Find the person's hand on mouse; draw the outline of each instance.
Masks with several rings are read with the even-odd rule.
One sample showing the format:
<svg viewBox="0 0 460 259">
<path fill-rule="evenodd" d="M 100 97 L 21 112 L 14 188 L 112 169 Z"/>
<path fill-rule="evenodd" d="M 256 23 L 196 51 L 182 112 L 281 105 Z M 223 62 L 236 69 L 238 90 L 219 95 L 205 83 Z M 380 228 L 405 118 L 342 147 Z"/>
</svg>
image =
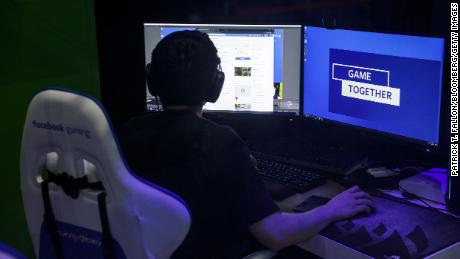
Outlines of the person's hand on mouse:
<svg viewBox="0 0 460 259">
<path fill-rule="evenodd" d="M 333 221 L 349 218 L 359 213 L 370 213 L 375 207 L 375 206 L 370 195 L 363 191 L 357 186 L 354 186 L 350 188 L 337 195 L 333 198 L 326 204 L 324 206 L 328 211 L 331 216 Z"/>
</svg>

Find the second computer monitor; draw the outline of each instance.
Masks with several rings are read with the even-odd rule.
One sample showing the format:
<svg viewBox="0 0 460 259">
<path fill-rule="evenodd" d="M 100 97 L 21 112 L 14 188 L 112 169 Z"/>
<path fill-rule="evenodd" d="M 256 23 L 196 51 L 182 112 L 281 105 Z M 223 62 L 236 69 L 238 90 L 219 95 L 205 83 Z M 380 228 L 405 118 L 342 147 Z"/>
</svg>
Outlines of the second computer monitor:
<svg viewBox="0 0 460 259">
<path fill-rule="evenodd" d="M 409 138 L 431 144 L 438 144 L 439 136 L 444 39 L 440 38 L 355 31 L 338 29 L 336 30 L 307 26 L 304 30 L 304 86 L 303 113 L 308 116 L 314 116 Z"/>
<path fill-rule="evenodd" d="M 186 30 L 198 30 L 207 33 L 218 50 L 218 54 L 221 60 L 221 66 L 226 77 L 222 92 L 216 103 L 206 103 L 204 109 L 208 111 L 242 112 L 299 112 L 300 67 L 301 39 L 301 25 L 250 25 L 198 24 L 161 24 L 145 23 L 144 27 L 145 43 L 145 57 L 146 63 L 150 63 L 151 52 L 159 41 L 167 35 L 175 31 Z M 153 98 L 147 90 L 147 103 Z"/>
</svg>

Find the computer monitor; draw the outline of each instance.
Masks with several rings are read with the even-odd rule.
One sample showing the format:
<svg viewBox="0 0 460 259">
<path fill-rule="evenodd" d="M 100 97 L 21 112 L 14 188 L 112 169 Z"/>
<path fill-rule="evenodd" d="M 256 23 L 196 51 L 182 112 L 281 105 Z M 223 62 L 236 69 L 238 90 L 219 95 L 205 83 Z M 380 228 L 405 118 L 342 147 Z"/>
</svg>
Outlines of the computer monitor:
<svg viewBox="0 0 460 259">
<path fill-rule="evenodd" d="M 389 34 L 338 29 L 329 29 L 310 26 L 304 26 L 303 114 L 306 116 L 335 121 L 401 136 L 433 145 L 438 145 L 439 135 L 444 39 L 440 38 Z"/>
<path fill-rule="evenodd" d="M 219 24 L 168 24 L 144 23 L 145 47 L 145 60 L 146 64 L 150 62 L 152 50 L 161 39 L 172 32 L 180 30 L 200 30 L 208 34 L 218 50 L 218 54 L 221 60 L 221 66 L 226 76 L 222 92 L 216 103 L 205 103 L 204 111 L 245 112 L 299 112 L 301 45 L 301 25 L 241 25 Z M 155 109 L 155 99 L 147 90 L 147 110 Z"/>
</svg>

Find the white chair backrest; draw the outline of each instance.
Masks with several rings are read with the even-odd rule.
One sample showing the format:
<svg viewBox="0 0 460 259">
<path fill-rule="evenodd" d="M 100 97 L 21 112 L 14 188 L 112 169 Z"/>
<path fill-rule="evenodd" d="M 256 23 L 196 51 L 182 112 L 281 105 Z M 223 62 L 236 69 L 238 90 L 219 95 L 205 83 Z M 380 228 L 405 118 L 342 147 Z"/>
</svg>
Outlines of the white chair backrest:
<svg viewBox="0 0 460 259">
<path fill-rule="evenodd" d="M 54 258 L 53 243 L 43 223 L 44 206 L 40 184 L 43 172 L 47 170 L 55 174 L 66 173 L 74 178 L 86 176 L 90 182 L 101 181 L 107 194 L 106 199 L 109 225 L 114 241 L 114 250 L 117 258 L 168 258 L 184 239 L 190 227 L 191 217 L 188 207 L 179 197 L 160 187 L 139 178 L 129 169 L 122 155 L 108 117 L 102 106 L 95 99 L 81 94 L 60 89 L 47 89 L 35 95 L 29 106 L 23 132 L 20 163 L 21 175 L 21 188 L 28 226 L 36 255 L 41 258 Z M 101 239 L 101 222 L 98 208 L 97 191 L 82 190 L 76 199 L 67 196 L 59 186 L 49 183 L 50 199 L 58 227 L 58 235 L 65 258 L 102 258 Z"/>
<path fill-rule="evenodd" d="M 26 259 L 26 257 L 15 249 L 5 244 L 0 242 L 0 258 L 3 259 Z"/>
</svg>

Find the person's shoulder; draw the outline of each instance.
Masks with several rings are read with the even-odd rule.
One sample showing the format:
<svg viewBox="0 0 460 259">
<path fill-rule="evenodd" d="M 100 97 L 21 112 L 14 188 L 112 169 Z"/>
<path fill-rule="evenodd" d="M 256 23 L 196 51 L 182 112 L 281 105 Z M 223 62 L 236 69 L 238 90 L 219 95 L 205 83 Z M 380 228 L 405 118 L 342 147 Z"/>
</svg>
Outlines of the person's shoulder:
<svg viewBox="0 0 460 259">
<path fill-rule="evenodd" d="M 120 125 L 119 132 L 118 132 L 121 138 L 124 138 L 128 136 L 132 136 L 134 134 L 140 134 L 149 129 L 151 125 L 155 120 L 154 118 L 158 115 L 149 113 L 144 113 L 146 114 L 137 115 L 128 119 L 128 120 L 124 122 Z"/>
<path fill-rule="evenodd" d="M 247 145 L 234 129 L 229 126 L 223 125 L 218 124 L 210 120 L 204 119 L 203 123 L 205 124 L 206 129 L 203 133 L 204 140 L 203 145 L 208 148 L 204 150 L 208 150 L 210 155 L 217 161 L 221 161 L 223 157 L 236 157 L 236 153 L 240 153 L 249 154 L 249 151 Z"/>
<path fill-rule="evenodd" d="M 131 128 L 141 126 L 144 124 L 148 124 L 150 122 L 154 120 L 158 120 L 160 116 L 159 115 L 161 114 L 153 113 L 144 113 L 142 114 L 136 115 L 130 118 L 126 121 L 123 123 L 122 128 Z"/>
<path fill-rule="evenodd" d="M 231 126 L 221 125 L 214 122 L 205 118 L 202 118 L 202 120 L 207 129 L 214 137 L 218 138 L 220 142 L 225 141 L 235 141 L 241 143 L 242 141 L 240 137 Z"/>
</svg>

